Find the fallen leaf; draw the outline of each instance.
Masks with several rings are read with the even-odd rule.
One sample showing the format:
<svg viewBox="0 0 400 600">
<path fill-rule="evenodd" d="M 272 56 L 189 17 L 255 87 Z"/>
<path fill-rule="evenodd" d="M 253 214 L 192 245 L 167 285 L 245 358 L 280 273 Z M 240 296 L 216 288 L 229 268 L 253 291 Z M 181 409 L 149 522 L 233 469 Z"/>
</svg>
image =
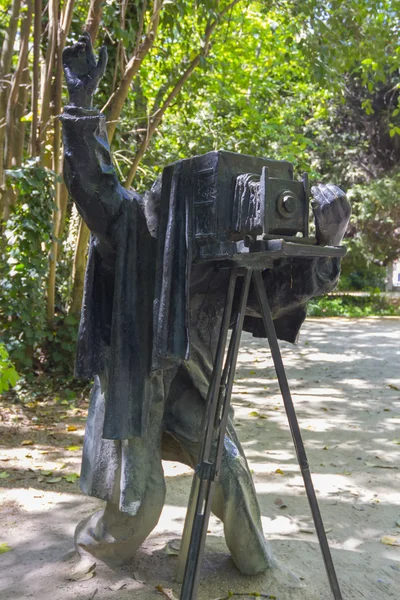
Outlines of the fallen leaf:
<svg viewBox="0 0 400 600">
<path fill-rule="evenodd" d="M 5 471 L 4 471 L 0 473 L 0 479 L 6 479 L 11 476 L 10 475 L 10 474 Z"/>
<path fill-rule="evenodd" d="M 398 466 L 396 465 L 384 464 L 379 464 L 375 463 L 365 462 L 365 465 L 369 467 L 387 469 L 398 469 Z"/>
<path fill-rule="evenodd" d="M 81 559 L 79 563 L 72 569 L 70 574 L 68 578 L 75 581 L 80 581 L 89 579 L 94 576 L 96 564 L 92 559 L 84 557 L 86 558 Z"/>
<path fill-rule="evenodd" d="M 165 547 L 164 550 L 167 555 L 178 555 L 179 553 L 179 548 L 174 547 L 172 543 L 168 542 Z"/>
<path fill-rule="evenodd" d="M 358 511 L 365 511 L 365 506 L 364 506 L 360 504 L 353 504 L 352 507 Z"/>
<path fill-rule="evenodd" d="M 311 534 L 315 533 L 315 529 L 311 527 L 301 527 L 299 531 L 303 533 Z"/>
<path fill-rule="evenodd" d="M 259 417 L 259 415 L 258 411 L 252 411 L 248 413 L 248 416 L 255 417 Z"/>
<path fill-rule="evenodd" d="M 393 384 L 390 384 L 387 386 L 391 389 L 398 391 L 400 391 L 400 388 Z"/>
<path fill-rule="evenodd" d="M 396 546 L 400 546 L 400 542 L 397 538 L 389 536 L 383 536 L 380 541 L 381 541 L 381 543 L 385 545 Z"/>
<path fill-rule="evenodd" d="M 69 446 L 65 448 L 66 450 L 71 451 L 76 451 L 81 450 L 81 446 Z"/>
<path fill-rule="evenodd" d="M 399 528 L 400 526 L 400 520 L 399 518 L 396 522 L 396 524 Z"/>
<path fill-rule="evenodd" d="M 67 431 L 77 431 L 77 427 L 74 425 L 70 425 L 66 426 Z"/>
<path fill-rule="evenodd" d="M 29 446 L 34 444 L 35 443 L 31 440 L 24 440 L 21 442 L 21 446 Z"/>
<path fill-rule="evenodd" d="M 87 573 L 86 574 L 79 578 L 79 581 L 85 581 L 90 579 L 94 577 L 95 573 L 95 571 L 91 571 Z"/>
<path fill-rule="evenodd" d="M 283 469 L 282 471 L 279 467 L 278 469 L 275 470 L 275 473 L 278 474 L 284 475 Z"/>
<path fill-rule="evenodd" d="M 162 594 L 170 600 L 178 600 L 171 589 L 167 589 L 163 588 L 163 586 L 159 584 L 154 587 Z"/>
<path fill-rule="evenodd" d="M 0 543 L 0 554 L 2 554 L 8 552 L 13 549 L 6 543 Z"/>
<path fill-rule="evenodd" d="M 62 481 L 62 477 L 52 477 L 54 478 L 47 479 L 47 483 L 54 484 L 54 483 L 58 483 Z"/>
<path fill-rule="evenodd" d="M 64 476 L 63 477 L 64 480 L 70 483 L 74 483 L 79 477 L 80 476 L 76 473 L 74 473 Z"/>
<path fill-rule="evenodd" d="M 42 476 L 48 477 L 52 475 L 53 474 L 53 470 L 41 470 L 40 472 Z"/>
</svg>

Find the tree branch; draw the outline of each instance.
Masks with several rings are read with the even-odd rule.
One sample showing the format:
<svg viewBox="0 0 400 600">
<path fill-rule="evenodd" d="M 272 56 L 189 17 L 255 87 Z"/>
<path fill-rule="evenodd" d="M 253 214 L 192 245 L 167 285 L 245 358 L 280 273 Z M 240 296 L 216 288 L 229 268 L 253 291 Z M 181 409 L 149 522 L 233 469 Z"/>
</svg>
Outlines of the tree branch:
<svg viewBox="0 0 400 600">
<path fill-rule="evenodd" d="M 122 109 L 130 88 L 131 82 L 140 69 L 141 63 L 152 47 L 157 33 L 160 17 L 160 12 L 163 4 L 162 0 L 154 0 L 153 12 L 148 30 L 144 41 L 140 43 L 144 21 L 145 14 L 148 2 L 144 1 L 138 30 L 137 43 L 132 56 L 126 66 L 120 85 L 103 108 L 102 112 L 107 111 L 108 133 L 109 143 L 111 144 Z"/>
<path fill-rule="evenodd" d="M 91 0 L 88 15 L 85 26 L 85 30 L 89 33 L 93 44 L 94 44 L 99 28 L 102 15 L 104 0 Z"/>
<path fill-rule="evenodd" d="M 226 14 L 232 10 L 234 6 L 240 2 L 240 0 L 232 0 L 217 16 L 213 21 L 207 23 L 204 34 L 202 47 L 181 76 L 175 83 L 172 89 L 165 100 L 158 109 L 153 106 L 153 114 L 150 120 L 146 136 L 138 147 L 130 169 L 124 185 L 128 189 L 131 185 L 139 164 L 147 149 L 151 139 L 158 127 L 166 111 L 173 101 L 178 95 L 186 82 L 199 64 L 202 58 L 207 56 L 210 50 L 210 43 L 211 37 L 217 25 Z"/>
</svg>

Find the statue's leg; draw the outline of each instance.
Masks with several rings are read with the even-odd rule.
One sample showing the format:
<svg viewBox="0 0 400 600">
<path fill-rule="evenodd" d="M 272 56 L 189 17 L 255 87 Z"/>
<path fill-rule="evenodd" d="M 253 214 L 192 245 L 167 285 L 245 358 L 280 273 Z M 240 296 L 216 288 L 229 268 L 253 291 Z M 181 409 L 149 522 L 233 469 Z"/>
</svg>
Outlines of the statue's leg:
<svg viewBox="0 0 400 600">
<path fill-rule="evenodd" d="M 212 505 L 212 512 L 223 521 L 226 542 L 236 566 L 242 573 L 251 574 L 262 572 L 274 565 L 271 549 L 263 534 L 260 511 L 254 485 L 247 462 L 231 421 L 229 420 L 221 467 L 220 479 L 217 483 Z M 165 429 L 172 434 L 182 447 L 186 456 L 190 456 L 190 461 L 183 459 L 195 466 L 199 448 L 199 438 L 205 406 L 205 401 L 203 397 L 181 370 L 172 384 L 165 411 Z"/>
<path fill-rule="evenodd" d="M 111 565 L 123 564 L 129 560 L 157 524 L 163 507 L 165 496 L 165 485 L 161 461 L 161 429 L 164 407 L 164 396 L 167 390 L 170 377 L 164 372 L 160 372 L 151 379 L 152 391 L 152 403 L 148 431 L 145 437 L 119 441 L 102 439 L 104 416 L 104 396 L 101 388 L 107 383 L 96 378 L 92 394 L 85 435 L 81 477 L 81 488 L 86 494 L 106 500 L 106 506 L 78 524 L 75 534 L 75 545 L 79 554 L 84 555 L 89 554 Z"/>
</svg>

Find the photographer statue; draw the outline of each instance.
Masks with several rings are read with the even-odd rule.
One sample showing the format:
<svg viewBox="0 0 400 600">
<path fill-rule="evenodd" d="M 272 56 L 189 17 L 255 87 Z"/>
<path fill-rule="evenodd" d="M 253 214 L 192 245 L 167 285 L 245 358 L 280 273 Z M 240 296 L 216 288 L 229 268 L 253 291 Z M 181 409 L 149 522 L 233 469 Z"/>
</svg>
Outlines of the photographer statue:
<svg viewBox="0 0 400 600">
<path fill-rule="evenodd" d="M 91 233 L 76 364 L 77 376 L 94 378 L 84 442 L 81 482 L 82 492 L 106 501 L 104 507 L 78 525 L 75 536 L 76 549 L 81 555 L 87 552 L 109 564 L 121 564 L 129 560 L 158 523 L 166 492 L 161 459 L 176 460 L 195 468 L 199 448 L 201 427 L 216 346 L 224 308 L 229 275 L 219 261 L 192 265 L 186 321 L 183 325 L 188 331 L 189 352 L 170 352 L 158 358 L 158 366 L 154 368 L 154 302 L 156 297 L 157 239 L 159 212 L 159 180 L 145 198 L 123 188 L 118 180 L 107 139 L 105 116 L 92 106 L 92 97 L 107 65 L 106 48 L 101 48 L 99 59 L 95 60 L 89 35 L 84 34 L 75 45 L 64 50 L 63 63 L 70 100 L 61 117 L 65 154 L 64 176 L 69 192 Z M 223 521 L 226 541 L 238 570 L 248 575 L 263 572 L 273 564 L 270 548 L 264 537 L 255 489 L 245 456 L 230 418 L 225 443 L 220 476 L 212 506 L 213 513 Z M 337 283 L 340 267 L 339 258 L 291 259 L 282 258 L 262 273 L 278 337 L 293 343 L 306 316 L 306 303 L 311 297 L 329 292 Z M 321 185 L 313 189 L 313 206 L 318 244 L 339 245 L 345 232 L 350 214 L 349 202 L 338 187 Z M 256 335 L 265 335 L 254 292 L 250 291 L 244 328 Z M 177 254 L 170 270 L 175 278 L 181 254 Z M 174 305 L 175 319 L 181 318 L 179 305 Z M 173 327 L 169 336 L 178 336 Z"/>
</svg>

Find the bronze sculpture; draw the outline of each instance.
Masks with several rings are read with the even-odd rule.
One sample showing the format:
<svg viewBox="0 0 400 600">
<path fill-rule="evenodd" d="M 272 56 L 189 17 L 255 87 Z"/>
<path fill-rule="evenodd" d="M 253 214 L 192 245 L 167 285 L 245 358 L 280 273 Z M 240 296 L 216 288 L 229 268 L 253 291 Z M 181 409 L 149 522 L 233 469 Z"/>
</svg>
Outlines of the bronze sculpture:
<svg viewBox="0 0 400 600">
<path fill-rule="evenodd" d="M 107 141 L 105 117 L 92 107 L 92 97 L 106 66 L 106 53 L 103 48 L 96 64 L 89 36 L 84 34 L 78 43 L 64 51 L 63 60 L 70 101 L 62 116 L 65 157 L 64 176 L 71 196 L 92 233 L 91 237 L 77 355 L 77 375 L 95 378 L 85 436 L 81 480 L 82 491 L 107 501 L 105 507 L 77 526 L 75 539 L 78 552 L 87 552 L 111 564 L 123 563 L 130 558 L 156 525 L 164 503 L 165 489 L 161 459 L 166 458 L 196 466 L 201 425 L 224 305 L 229 275 L 219 260 L 190 264 L 190 285 L 183 300 L 181 294 L 184 284 L 170 290 L 169 301 L 174 313 L 167 324 L 160 306 L 157 271 L 160 267 L 157 242 L 159 231 L 161 189 L 159 180 L 145 198 L 123 188 L 118 181 Z M 266 570 L 273 563 L 270 549 L 263 535 L 257 498 L 246 460 L 230 418 L 219 482 L 212 509 L 223 522 L 226 540 L 236 566 L 242 573 L 253 574 Z M 338 281 L 340 258 L 312 258 L 281 258 L 262 274 L 278 337 L 294 343 L 306 314 L 307 299 L 331 291 Z M 318 245 L 337 246 L 343 237 L 350 214 L 349 204 L 343 192 L 334 186 L 313 187 L 313 207 Z M 254 293 L 251 289 L 243 328 L 257 335 L 265 335 Z M 163 257 L 163 262 L 177 278 L 188 266 L 180 247 L 173 257 Z M 166 324 L 160 346 L 160 318 Z M 239 522 L 241 535 L 236 535 Z"/>
</svg>

